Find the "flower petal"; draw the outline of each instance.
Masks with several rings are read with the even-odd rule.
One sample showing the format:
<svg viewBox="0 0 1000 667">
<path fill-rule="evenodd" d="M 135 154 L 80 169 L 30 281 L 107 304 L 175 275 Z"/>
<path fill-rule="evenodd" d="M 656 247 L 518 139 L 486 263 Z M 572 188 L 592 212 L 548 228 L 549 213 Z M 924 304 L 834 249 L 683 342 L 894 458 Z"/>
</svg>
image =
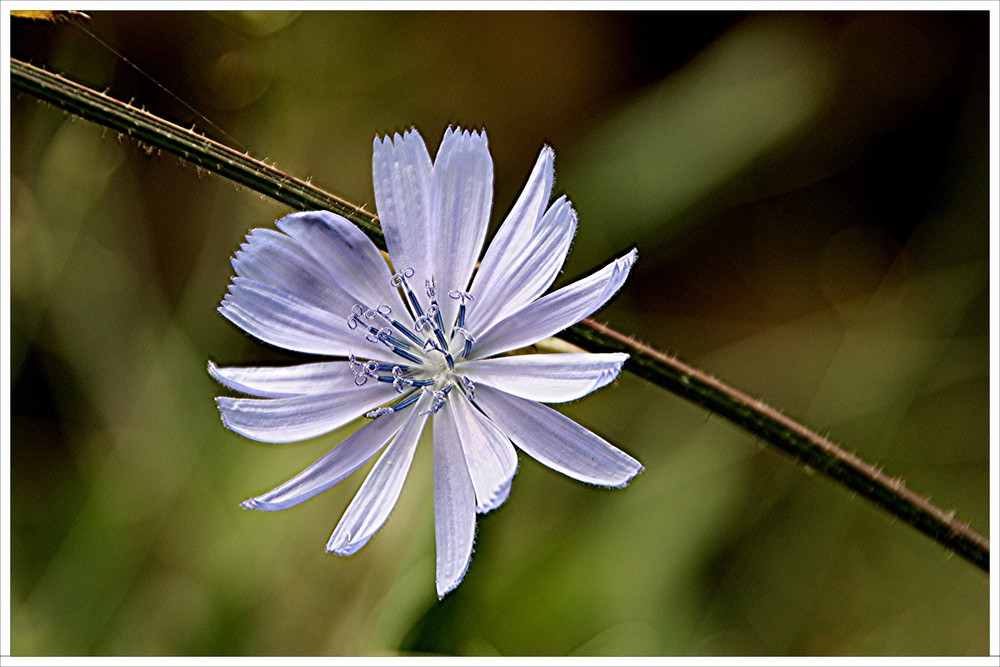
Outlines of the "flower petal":
<svg viewBox="0 0 1000 667">
<path fill-rule="evenodd" d="M 522 255 L 524 246 L 529 242 L 550 198 L 554 179 L 554 153 L 550 147 L 546 146 L 541 151 L 526 184 L 513 207 L 489 245 L 480 267 L 473 281 L 471 292 L 477 296 L 482 292 L 490 291 L 489 283 L 492 277 L 506 275 L 505 267 Z"/>
<path fill-rule="evenodd" d="M 468 568 L 475 534 L 476 494 L 463 451 L 463 443 L 450 409 L 440 411 L 435 419 L 434 430 L 434 501 L 436 556 L 436 582 L 438 597 L 442 598 L 460 583 Z"/>
<path fill-rule="evenodd" d="M 493 164 L 488 148 L 486 134 L 448 128 L 433 164 L 434 217 L 431 232 L 431 266 L 426 269 L 435 281 L 438 292 L 438 302 L 446 329 L 450 329 L 458 311 L 458 302 L 447 297 L 448 292 L 454 290 L 466 291 L 485 239 L 493 197 Z M 417 278 L 425 277 L 418 273 Z"/>
<path fill-rule="evenodd" d="M 553 409 L 536 402 L 520 398 L 486 386 L 476 388 L 475 401 L 496 424 L 525 452 L 545 465 L 577 480 L 604 486 L 621 487 L 643 469 L 638 461 L 601 438 Z"/>
<path fill-rule="evenodd" d="M 392 353 L 380 344 L 369 342 L 362 331 L 350 329 L 347 324 L 349 310 L 344 315 L 334 314 L 268 284 L 244 278 L 236 277 L 219 310 L 221 314 L 248 333 L 267 343 L 291 350 L 308 353 L 347 357 L 352 353 L 374 359 L 384 359 Z"/>
<path fill-rule="evenodd" d="M 415 129 L 401 135 L 397 134 L 392 138 L 375 138 L 373 156 L 373 176 L 376 205 L 391 261 L 397 272 L 411 267 L 420 275 L 426 275 L 431 269 L 430 246 L 432 234 L 437 231 L 431 227 L 433 206 L 432 163 L 421 135 Z"/>
<path fill-rule="evenodd" d="M 580 321 L 604 305 L 617 291 L 625 281 L 637 257 L 637 252 L 633 250 L 628 254 L 618 259 L 591 275 L 543 297 L 527 305 L 509 316 L 479 337 L 473 348 L 474 357 L 479 358 L 519 348 L 546 338 Z"/>
<path fill-rule="evenodd" d="M 474 293 L 476 300 L 468 313 L 466 328 L 472 332 L 487 331 L 496 323 L 538 297 L 549 288 L 563 266 L 576 230 L 576 215 L 569 201 L 562 196 L 550 208 L 539 222 L 527 243 L 523 244 L 514 257 L 500 268 L 498 273 L 483 281 L 482 291 Z M 484 271 L 480 269 L 477 279 Z"/>
<path fill-rule="evenodd" d="M 243 502 L 244 508 L 265 511 L 277 511 L 292 507 L 334 486 L 358 469 L 381 449 L 390 438 L 398 432 L 404 422 L 404 416 L 400 414 L 390 414 L 368 423 L 296 476 L 272 490 Z"/>
<path fill-rule="evenodd" d="M 349 362 L 323 362 L 286 366 L 260 367 L 228 367 L 220 368 L 210 361 L 207 369 L 211 376 L 226 387 L 254 396 L 265 398 L 274 398 L 308 394 L 320 394 L 344 387 L 346 379 L 353 383 L 353 375 Z"/>
<path fill-rule="evenodd" d="M 379 249 L 358 227 L 343 217 L 327 211 L 293 213 L 276 222 L 277 226 L 297 242 L 314 262 L 329 274 L 331 282 L 339 286 L 357 303 L 367 308 L 373 308 L 386 303 L 396 312 L 404 313 L 405 309 L 396 289 L 391 286 L 391 272 Z"/>
<path fill-rule="evenodd" d="M 423 414 L 429 401 L 429 395 L 425 394 L 411 407 L 405 423 L 372 469 L 335 529 L 327 545 L 327 551 L 340 555 L 350 555 L 365 545 L 368 541 L 384 524 L 395 505 L 412 462 L 413 456 L 427 417 Z"/>
<path fill-rule="evenodd" d="M 561 353 L 557 354 L 528 354 L 462 362 L 461 371 L 478 385 L 483 384 L 526 399 L 548 403 L 562 402 L 576 400 L 609 383 L 615 379 L 628 355 L 623 353 Z"/>
<path fill-rule="evenodd" d="M 277 398 L 249 398 L 217 397 L 216 401 L 220 411 L 224 425 L 231 430 L 252 439 L 264 442 L 279 443 L 298 441 L 324 434 L 346 424 L 367 412 L 399 396 L 390 383 L 371 381 L 359 388 L 350 380 L 351 386 L 321 394 L 311 394 Z"/>
<path fill-rule="evenodd" d="M 343 313 L 344 319 L 348 316 L 354 301 L 306 251 L 297 241 L 282 233 L 268 229 L 253 229 L 233 259 L 232 264 L 237 276 L 265 284 L 276 290 L 286 293 L 315 307 L 335 313 Z"/>
<path fill-rule="evenodd" d="M 437 417 L 453 422 L 463 449 L 466 463 L 475 491 L 477 513 L 486 513 L 500 506 L 508 497 L 512 480 L 518 466 L 516 453 L 508 438 L 497 426 L 471 405 L 462 392 L 455 392 Z"/>
</svg>

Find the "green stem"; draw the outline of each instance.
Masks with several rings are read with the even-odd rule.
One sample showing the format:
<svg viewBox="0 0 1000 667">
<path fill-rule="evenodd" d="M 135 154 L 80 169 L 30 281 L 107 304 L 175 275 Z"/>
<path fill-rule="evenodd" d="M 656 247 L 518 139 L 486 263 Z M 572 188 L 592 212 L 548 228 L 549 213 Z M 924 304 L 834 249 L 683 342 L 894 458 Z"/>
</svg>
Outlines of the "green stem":
<svg viewBox="0 0 1000 667">
<path fill-rule="evenodd" d="M 560 334 L 564 339 L 592 352 L 621 351 L 631 355 L 624 368 L 646 380 L 718 414 L 789 455 L 802 464 L 823 473 L 892 514 L 985 571 L 989 572 L 989 542 L 950 514 L 827 439 L 755 399 L 693 367 L 592 320 L 586 320 Z M 148 146 L 167 151 L 187 161 L 299 210 L 326 209 L 340 214 L 361 227 L 383 250 L 386 246 L 375 215 L 255 159 L 135 107 L 27 63 L 11 59 L 12 84 L 16 88 L 74 114 L 123 133 Z"/>
</svg>

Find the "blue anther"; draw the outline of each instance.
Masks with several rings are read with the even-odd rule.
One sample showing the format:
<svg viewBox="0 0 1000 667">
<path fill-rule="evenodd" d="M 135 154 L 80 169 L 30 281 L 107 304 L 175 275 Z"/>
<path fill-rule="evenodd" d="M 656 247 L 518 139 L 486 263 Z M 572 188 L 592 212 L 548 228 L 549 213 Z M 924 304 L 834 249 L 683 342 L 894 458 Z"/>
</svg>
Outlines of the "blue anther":
<svg viewBox="0 0 1000 667">
<path fill-rule="evenodd" d="M 402 287 L 409 304 L 413 310 L 413 315 L 417 318 L 421 317 L 424 313 L 415 295 L 409 285 L 407 279 L 413 276 L 414 272 L 413 268 L 408 268 L 403 271 L 393 275 L 391 282 L 394 287 Z"/>
<path fill-rule="evenodd" d="M 398 347 L 393 346 L 389 348 L 397 355 L 414 363 L 415 364 L 420 365 L 424 362 L 422 360 L 409 352 L 403 349 Z"/>
<path fill-rule="evenodd" d="M 451 290 L 448 294 L 450 298 L 460 300 L 460 304 L 457 318 L 456 327 L 452 332 L 452 339 L 456 333 L 464 327 L 466 314 L 466 302 L 474 301 L 474 298 L 472 294 L 458 290 Z"/>
<path fill-rule="evenodd" d="M 380 343 L 396 351 L 396 349 L 410 349 L 409 344 L 391 335 L 391 330 L 388 326 L 378 329 L 370 325 L 366 325 L 369 331 L 365 338 L 370 342 L 375 343 Z M 417 358 L 411 358 L 415 363 L 421 363 Z"/>
<path fill-rule="evenodd" d="M 392 407 L 393 411 L 399 411 L 408 407 L 413 404 L 418 400 L 420 395 L 419 392 L 414 392 L 405 398 L 394 406 Z"/>
<path fill-rule="evenodd" d="M 419 392 L 414 392 L 402 400 L 398 403 L 392 406 L 383 407 L 367 412 L 366 417 L 373 419 L 400 411 L 410 406 L 417 401 L 420 396 Z"/>
<path fill-rule="evenodd" d="M 393 327 L 394 327 L 410 340 L 418 345 L 423 345 L 423 341 L 419 337 L 403 324 L 394 319 L 390 321 Z"/>
<path fill-rule="evenodd" d="M 440 312 L 440 308 L 438 308 L 436 302 L 431 302 L 435 309 L 434 316 L 434 320 L 436 324 L 434 331 L 442 348 L 447 347 L 447 343 L 443 332 L 444 326 Z"/>
</svg>

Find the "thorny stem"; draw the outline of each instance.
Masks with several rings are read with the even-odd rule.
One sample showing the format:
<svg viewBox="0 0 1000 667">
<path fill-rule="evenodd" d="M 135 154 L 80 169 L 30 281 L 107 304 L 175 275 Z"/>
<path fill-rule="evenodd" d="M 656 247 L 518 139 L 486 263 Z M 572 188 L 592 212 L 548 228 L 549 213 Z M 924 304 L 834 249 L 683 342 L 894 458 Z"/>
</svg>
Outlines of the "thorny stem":
<svg viewBox="0 0 1000 667">
<path fill-rule="evenodd" d="M 901 480 L 891 478 L 875 467 L 764 403 L 680 360 L 655 349 L 592 319 L 588 319 L 559 335 L 568 341 L 592 352 L 627 352 L 630 356 L 623 367 L 632 373 L 725 417 L 742 428 L 775 446 L 805 466 L 820 471 L 878 505 L 984 570 L 989 572 L 989 542 L 971 528 L 904 485 Z"/>
<path fill-rule="evenodd" d="M 25 62 L 11 58 L 11 83 L 18 89 L 86 119 L 120 132 L 146 146 L 169 152 L 187 162 L 216 173 L 234 182 L 299 210 L 328 210 L 346 217 L 363 229 L 381 249 L 385 249 L 384 240 L 375 215 L 258 160 L 190 130 L 169 122 L 145 110 L 125 103 L 78 83 Z"/>
<path fill-rule="evenodd" d="M 708 374 L 589 318 L 563 332 L 560 337 L 591 352 L 621 351 L 630 355 L 624 369 L 729 420 L 805 465 L 821 472 L 879 506 L 988 573 L 989 569 L 989 542 L 970 527 L 894 479 L 810 429 Z M 262 162 L 208 138 L 80 84 L 13 58 L 11 62 L 12 86 L 74 114 L 113 129 L 144 144 L 173 154 L 184 160 L 300 210 L 326 209 L 335 212 L 358 224 L 379 247 L 386 248 L 377 216 Z"/>
</svg>

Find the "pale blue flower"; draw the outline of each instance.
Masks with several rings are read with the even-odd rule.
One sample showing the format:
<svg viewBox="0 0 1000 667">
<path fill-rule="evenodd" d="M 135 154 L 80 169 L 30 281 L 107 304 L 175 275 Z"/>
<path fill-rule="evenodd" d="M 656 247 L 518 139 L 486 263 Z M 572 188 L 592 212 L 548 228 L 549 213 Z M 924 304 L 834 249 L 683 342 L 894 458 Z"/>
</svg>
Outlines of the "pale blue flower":
<svg viewBox="0 0 1000 667">
<path fill-rule="evenodd" d="M 283 367 L 220 368 L 210 363 L 209 371 L 221 384 L 254 398 L 217 398 L 224 425 L 247 438 L 274 443 L 296 441 L 324 434 L 366 414 L 371 421 L 291 480 L 243 503 L 245 508 L 272 511 L 292 507 L 338 483 L 382 451 L 330 538 L 326 550 L 343 556 L 356 552 L 382 527 L 396 503 L 426 422 L 433 421 L 435 530 L 437 549 L 437 593 L 442 596 L 459 584 L 467 570 L 473 546 L 476 513 L 486 513 L 506 501 L 518 462 L 513 445 L 553 469 L 587 483 L 620 488 L 643 469 L 638 461 L 544 404 L 576 400 L 616 378 L 627 354 L 505 354 L 545 339 L 595 312 L 619 290 L 637 257 L 634 250 L 589 276 L 542 297 L 562 268 L 576 228 L 576 214 L 565 196 L 549 205 L 553 181 L 553 151 L 544 147 L 524 189 L 475 271 L 485 238 L 493 196 L 493 168 L 485 133 L 447 130 L 434 163 L 417 131 L 375 140 L 373 166 L 376 203 L 394 273 L 374 244 L 346 218 L 325 211 L 290 214 L 276 223 L 279 230 L 253 229 L 232 262 L 236 275 L 219 310 L 227 319 L 262 341 L 294 351 L 344 359 Z"/>
</svg>

